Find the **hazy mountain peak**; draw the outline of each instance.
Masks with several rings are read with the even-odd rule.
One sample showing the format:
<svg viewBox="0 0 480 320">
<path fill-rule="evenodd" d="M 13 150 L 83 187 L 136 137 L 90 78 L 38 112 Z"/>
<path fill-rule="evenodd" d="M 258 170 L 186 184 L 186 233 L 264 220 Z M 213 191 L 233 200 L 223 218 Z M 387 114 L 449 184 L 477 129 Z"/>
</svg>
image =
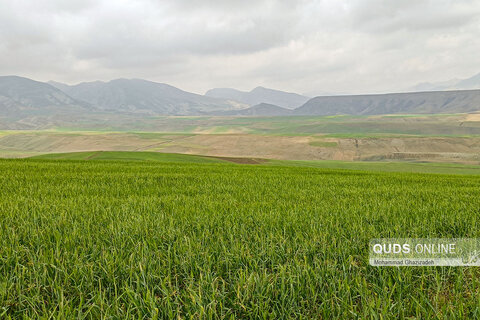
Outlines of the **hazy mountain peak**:
<svg viewBox="0 0 480 320">
<path fill-rule="evenodd" d="M 430 83 L 431 82 L 426 82 L 420 83 L 407 89 L 409 91 L 433 91 L 456 90 L 463 90 L 476 89 L 480 89 L 480 73 L 466 79 L 452 79 L 447 81 Z"/>
<path fill-rule="evenodd" d="M 480 73 L 477 74 L 469 78 L 460 81 L 455 85 L 459 88 L 472 89 L 480 89 Z"/>
<path fill-rule="evenodd" d="M 49 106 L 54 105 L 69 104 L 78 102 L 57 88 L 49 84 L 18 76 L 0 76 L 0 95 L 15 100 L 21 100 L 24 105 Z"/>
<path fill-rule="evenodd" d="M 86 101 L 104 110 L 152 115 L 180 115 L 203 114 L 217 110 L 230 110 L 238 108 L 235 105 L 226 101 L 196 94 L 184 91 L 170 85 L 137 78 L 130 79 L 124 78 L 120 78 L 111 80 L 107 82 L 99 81 L 78 83 L 80 84 L 65 87 L 64 90 L 71 96 L 81 100 Z"/>
<path fill-rule="evenodd" d="M 48 84 L 43 82 L 41 82 L 27 78 L 14 75 L 8 75 L 6 76 L 0 76 L 0 85 L 5 87 L 14 84 L 22 86 L 35 86 L 47 88 L 48 87 L 52 87 Z"/>
<path fill-rule="evenodd" d="M 293 110 L 280 107 L 276 105 L 265 103 L 261 103 L 259 104 L 245 109 L 228 111 L 224 112 L 211 113 L 215 115 L 234 116 L 269 116 L 267 117 L 274 116 L 286 116 L 291 115 L 295 112 Z"/>
<path fill-rule="evenodd" d="M 36 118 L 43 117 L 45 118 L 53 115 L 60 116 L 68 114 L 69 116 L 76 115 L 85 114 L 89 112 L 93 109 L 90 105 L 82 101 L 76 100 L 57 88 L 49 84 L 18 76 L 0 76 L 0 118 L 4 117 L 8 119 L 29 119 L 25 123 L 33 123 Z"/>
<path fill-rule="evenodd" d="M 206 92 L 206 96 L 238 101 L 252 106 L 264 103 L 272 104 L 289 109 L 293 109 L 300 106 L 310 99 L 307 97 L 294 93 L 286 92 L 267 88 L 259 86 L 248 92 L 246 92 L 230 88 L 218 88 L 212 89 Z"/>
<path fill-rule="evenodd" d="M 246 111 L 248 114 L 262 116 L 284 116 L 293 114 L 293 110 L 292 110 L 275 105 L 266 103 L 261 103 L 259 104 L 254 106 L 248 109 L 242 110 L 240 111 Z"/>
</svg>

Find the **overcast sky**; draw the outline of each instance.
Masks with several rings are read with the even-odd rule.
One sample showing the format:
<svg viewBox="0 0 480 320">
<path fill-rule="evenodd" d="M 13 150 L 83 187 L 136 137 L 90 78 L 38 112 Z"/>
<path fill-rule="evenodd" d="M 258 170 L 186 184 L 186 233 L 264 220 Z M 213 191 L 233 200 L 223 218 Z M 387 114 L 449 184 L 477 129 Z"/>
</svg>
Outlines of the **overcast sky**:
<svg viewBox="0 0 480 320">
<path fill-rule="evenodd" d="M 29 77 L 40 81 L 55 80 L 68 83 L 119 78 L 139 78 L 168 83 L 183 89 L 200 93 L 214 87 L 233 87 L 247 91 L 259 85 L 284 90 L 310 94 L 331 93 L 397 92 L 420 82 L 435 82 L 458 78 L 466 78 L 480 72 L 480 0 L 430 0 L 323 0 L 313 1 L 291 0 L 87 0 L 0 0 L 0 75 L 14 74 Z"/>
</svg>

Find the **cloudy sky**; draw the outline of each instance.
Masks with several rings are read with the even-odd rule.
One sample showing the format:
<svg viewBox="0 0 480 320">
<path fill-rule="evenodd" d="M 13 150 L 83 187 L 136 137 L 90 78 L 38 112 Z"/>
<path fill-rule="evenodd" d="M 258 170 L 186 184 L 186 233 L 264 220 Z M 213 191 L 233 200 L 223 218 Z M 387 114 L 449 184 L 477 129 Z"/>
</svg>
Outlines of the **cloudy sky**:
<svg viewBox="0 0 480 320">
<path fill-rule="evenodd" d="M 43 81 L 52 79 L 68 83 L 119 78 L 139 78 L 168 83 L 189 91 L 202 93 L 213 87 L 231 87 L 248 90 L 259 85 L 284 90 L 310 94 L 331 93 L 397 92 L 420 82 L 435 82 L 458 78 L 466 78 L 480 72 L 480 0 L 352 0 L 348 1 L 336 0 L 126 0 L 0 0 L 0 75 L 16 74 Z"/>
</svg>

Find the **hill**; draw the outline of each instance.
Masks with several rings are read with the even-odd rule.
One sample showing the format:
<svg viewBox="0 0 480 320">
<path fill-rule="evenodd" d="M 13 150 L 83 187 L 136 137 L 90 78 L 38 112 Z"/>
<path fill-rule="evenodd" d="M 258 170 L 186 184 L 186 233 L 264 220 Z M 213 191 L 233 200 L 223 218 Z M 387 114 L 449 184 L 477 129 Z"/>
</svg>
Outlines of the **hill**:
<svg viewBox="0 0 480 320">
<path fill-rule="evenodd" d="M 283 108 L 275 105 L 264 103 L 262 103 L 246 109 L 228 111 L 220 113 L 215 113 L 218 115 L 229 115 L 250 116 L 285 116 L 292 115 L 293 111 L 289 109 Z"/>
<path fill-rule="evenodd" d="M 241 91 L 229 88 L 218 88 L 212 89 L 206 92 L 205 96 L 237 101 L 253 106 L 263 103 L 271 104 L 279 106 L 283 108 L 292 109 L 300 106 L 309 100 L 308 97 L 293 93 L 270 89 L 262 87 L 257 87 L 249 92 Z"/>
<path fill-rule="evenodd" d="M 301 107 L 295 109 L 294 114 L 299 115 L 339 115 L 343 114 L 350 115 L 400 114 L 466 113 L 480 110 L 480 90 L 466 90 L 464 91 L 448 91 L 426 92 L 402 93 L 363 95 L 335 96 L 326 96 L 316 97 L 311 99 Z"/>
<path fill-rule="evenodd" d="M 184 163 L 182 162 L 191 163 L 217 163 L 228 162 L 217 158 L 193 155 L 152 152 L 136 152 L 114 151 L 92 151 L 88 152 L 55 153 L 45 154 L 31 157 L 31 159 L 58 160 L 99 160 L 122 161 L 156 161 L 167 162 Z"/>
<path fill-rule="evenodd" d="M 96 106 L 104 111 L 130 113 L 152 115 L 199 115 L 214 111 L 225 110 L 230 110 L 238 108 L 238 104 L 215 98 L 200 95 L 184 91 L 170 85 L 139 79 L 117 79 L 107 82 L 98 81 L 81 83 L 77 85 L 70 86 L 52 82 L 59 88 L 63 90 L 72 97 L 85 101 Z"/>
</svg>

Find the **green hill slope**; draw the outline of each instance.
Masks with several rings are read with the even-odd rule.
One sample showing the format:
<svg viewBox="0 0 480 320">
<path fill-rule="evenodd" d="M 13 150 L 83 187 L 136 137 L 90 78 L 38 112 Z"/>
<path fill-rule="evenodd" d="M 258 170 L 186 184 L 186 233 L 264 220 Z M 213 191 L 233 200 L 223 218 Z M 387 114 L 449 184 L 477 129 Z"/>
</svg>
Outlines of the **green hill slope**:
<svg viewBox="0 0 480 320">
<path fill-rule="evenodd" d="M 150 161 L 173 162 L 202 163 L 216 163 L 227 162 L 223 160 L 215 158 L 192 155 L 151 152 L 134 152 L 112 151 L 94 151 L 92 152 L 57 153 L 56 153 L 42 155 L 31 157 L 31 159 L 63 160 L 107 160 L 118 161 L 116 160 L 125 161 Z"/>
<path fill-rule="evenodd" d="M 150 161 L 167 162 L 190 163 L 230 163 L 269 166 L 304 167 L 331 169 L 339 169 L 369 171 L 392 172 L 427 173 L 452 174 L 475 174 L 480 175 L 480 166 L 476 165 L 471 165 L 448 163 L 391 162 L 374 162 L 326 161 L 301 161 L 260 159 L 244 158 L 212 157 L 182 154 L 151 152 L 134 152 L 112 151 L 94 151 L 92 152 L 55 153 L 40 155 L 31 157 L 28 159 L 61 160 L 98 160 L 121 161 Z"/>
</svg>

